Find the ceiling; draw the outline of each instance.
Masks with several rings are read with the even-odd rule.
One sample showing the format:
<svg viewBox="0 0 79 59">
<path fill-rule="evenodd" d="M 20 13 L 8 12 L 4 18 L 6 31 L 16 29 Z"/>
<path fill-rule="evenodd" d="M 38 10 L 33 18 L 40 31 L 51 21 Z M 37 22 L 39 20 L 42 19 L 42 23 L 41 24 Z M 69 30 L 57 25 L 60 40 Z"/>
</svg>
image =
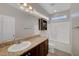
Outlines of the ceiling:
<svg viewBox="0 0 79 59">
<path fill-rule="evenodd" d="M 34 9 L 42 16 L 50 17 L 50 15 L 51 15 L 58 12 L 62 12 L 70 9 L 71 5 L 71 3 L 29 3 L 33 8 Z M 15 4 L 8 4 L 17 8 L 18 8 L 17 5 L 18 4 L 13 3 Z"/>
<path fill-rule="evenodd" d="M 50 14 L 57 13 L 55 12 L 60 12 L 70 9 L 71 4 L 69 3 L 39 3 L 40 6 Z"/>
<path fill-rule="evenodd" d="M 39 12 L 47 16 L 50 14 L 53 14 L 57 12 L 61 12 L 67 10 L 69 10 L 71 5 L 71 3 L 30 3 L 34 9 L 35 9 Z M 16 8 L 16 4 L 12 4 L 15 6 Z M 12 5 L 11 3 L 10 5 Z"/>
<path fill-rule="evenodd" d="M 21 11 L 26 12 L 26 14 L 30 14 L 34 15 L 39 18 L 40 17 L 46 18 L 48 20 L 50 18 L 48 18 L 46 13 L 45 10 L 44 11 L 42 7 L 41 9 L 41 5 L 40 7 L 37 3 L 27 3 L 31 5 L 33 9 L 34 9 L 32 13 L 28 12 L 27 12 L 24 10 L 20 8 L 20 5 L 19 7 L 17 3 L 9 3 L 11 4 L 7 4 L 18 9 Z"/>
</svg>

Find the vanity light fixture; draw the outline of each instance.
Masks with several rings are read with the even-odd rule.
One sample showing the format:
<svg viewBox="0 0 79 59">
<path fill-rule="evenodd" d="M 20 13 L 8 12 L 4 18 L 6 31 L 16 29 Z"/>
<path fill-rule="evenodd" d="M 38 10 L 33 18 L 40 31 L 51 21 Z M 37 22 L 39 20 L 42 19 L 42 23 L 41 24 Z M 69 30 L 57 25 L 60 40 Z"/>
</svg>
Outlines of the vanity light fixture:
<svg viewBox="0 0 79 59">
<path fill-rule="evenodd" d="M 29 6 L 29 9 L 32 10 L 32 8 L 33 7 Z"/>
<path fill-rule="evenodd" d="M 18 3 L 17 6 L 18 7 L 22 10 L 26 12 L 30 12 L 28 13 L 35 15 L 37 17 L 38 16 L 46 19 L 49 20 L 49 18 L 38 12 L 28 3 Z"/>
<path fill-rule="evenodd" d="M 32 6 L 26 3 L 20 3 L 17 5 L 19 5 L 21 9 L 25 10 L 26 12 L 33 11 L 33 10 Z"/>
</svg>

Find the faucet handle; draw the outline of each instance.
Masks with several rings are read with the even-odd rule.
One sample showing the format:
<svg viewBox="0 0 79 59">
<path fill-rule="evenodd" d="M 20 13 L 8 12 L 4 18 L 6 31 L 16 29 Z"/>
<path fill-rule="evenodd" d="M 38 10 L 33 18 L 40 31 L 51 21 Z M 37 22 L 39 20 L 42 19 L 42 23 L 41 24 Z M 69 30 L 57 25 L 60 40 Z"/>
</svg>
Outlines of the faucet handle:
<svg viewBox="0 0 79 59">
<path fill-rule="evenodd" d="M 15 37 L 15 34 L 13 34 L 13 37 Z"/>
</svg>

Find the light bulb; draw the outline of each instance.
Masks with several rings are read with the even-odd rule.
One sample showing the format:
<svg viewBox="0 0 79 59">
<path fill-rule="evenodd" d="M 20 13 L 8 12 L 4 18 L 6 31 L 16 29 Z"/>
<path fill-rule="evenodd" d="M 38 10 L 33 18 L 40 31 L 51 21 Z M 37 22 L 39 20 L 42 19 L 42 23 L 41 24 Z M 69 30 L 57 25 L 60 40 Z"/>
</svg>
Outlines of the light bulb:
<svg viewBox="0 0 79 59">
<path fill-rule="evenodd" d="M 24 10 L 24 7 L 22 6 L 19 7 L 23 10 Z"/>
<path fill-rule="evenodd" d="M 25 6 L 27 6 L 27 3 L 22 4 Z"/>
<path fill-rule="evenodd" d="M 33 7 L 29 6 L 29 9 L 32 10 L 32 8 Z"/>
</svg>

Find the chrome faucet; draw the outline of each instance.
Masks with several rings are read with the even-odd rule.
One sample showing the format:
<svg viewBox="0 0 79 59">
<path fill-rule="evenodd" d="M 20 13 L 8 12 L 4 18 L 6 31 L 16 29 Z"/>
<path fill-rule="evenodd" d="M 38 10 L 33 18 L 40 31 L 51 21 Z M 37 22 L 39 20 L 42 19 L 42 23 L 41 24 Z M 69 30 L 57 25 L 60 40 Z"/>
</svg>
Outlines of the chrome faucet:
<svg viewBox="0 0 79 59">
<path fill-rule="evenodd" d="M 13 43 L 15 43 L 15 35 L 13 33 L 14 41 Z"/>
<path fill-rule="evenodd" d="M 20 40 L 16 41 L 15 36 L 16 35 L 13 35 L 14 39 L 14 42 L 12 43 L 17 44 L 21 43 L 21 41 Z"/>
</svg>

